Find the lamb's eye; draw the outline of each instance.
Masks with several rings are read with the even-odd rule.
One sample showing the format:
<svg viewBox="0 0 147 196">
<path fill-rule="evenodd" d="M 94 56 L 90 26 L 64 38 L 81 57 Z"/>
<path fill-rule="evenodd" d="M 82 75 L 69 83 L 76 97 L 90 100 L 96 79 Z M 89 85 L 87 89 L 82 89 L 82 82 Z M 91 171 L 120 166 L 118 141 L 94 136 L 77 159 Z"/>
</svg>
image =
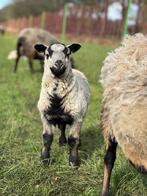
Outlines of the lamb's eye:
<svg viewBox="0 0 147 196">
<path fill-rule="evenodd" d="M 49 58 L 49 54 L 46 54 L 46 58 L 48 59 Z"/>
<path fill-rule="evenodd" d="M 66 59 L 69 59 L 69 55 L 67 53 L 65 56 Z"/>
</svg>

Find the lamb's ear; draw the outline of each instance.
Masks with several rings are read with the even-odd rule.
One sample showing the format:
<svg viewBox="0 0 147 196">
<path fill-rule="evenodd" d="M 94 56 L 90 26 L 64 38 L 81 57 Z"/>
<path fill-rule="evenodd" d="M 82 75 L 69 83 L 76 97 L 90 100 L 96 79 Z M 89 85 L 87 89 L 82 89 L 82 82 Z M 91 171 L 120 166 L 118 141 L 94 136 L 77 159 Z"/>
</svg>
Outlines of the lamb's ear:
<svg viewBox="0 0 147 196">
<path fill-rule="evenodd" d="M 42 44 L 36 44 L 35 46 L 34 44 L 34 48 L 37 52 L 42 53 L 40 52 L 45 52 L 46 48 L 48 47 Z"/>
<path fill-rule="evenodd" d="M 74 43 L 68 46 L 68 48 L 69 48 L 71 53 L 75 53 L 77 51 L 81 48 L 81 45 L 76 43 Z"/>
</svg>

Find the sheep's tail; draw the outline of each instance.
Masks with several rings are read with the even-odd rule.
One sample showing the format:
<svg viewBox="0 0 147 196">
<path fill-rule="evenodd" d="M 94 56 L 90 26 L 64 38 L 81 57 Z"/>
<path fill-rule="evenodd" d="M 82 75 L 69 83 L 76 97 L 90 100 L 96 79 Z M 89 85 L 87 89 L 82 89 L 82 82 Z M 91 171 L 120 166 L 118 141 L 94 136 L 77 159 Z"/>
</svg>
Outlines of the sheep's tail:
<svg viewBox="0 0 147 196">
<path fill-rule="evenodd" d="M 140 172 L 147 175 L 147 158 L 145 154 L 143 153 L 142 152 L 142 147 L 141 145 L 137 145 L 137 147 L 134 141 L 134 144 L 132 140 L 132 143 L 128 144 L 130 143 L 125 144 L 124 146 L 124 150 L 123 150 L 126 157 L 135 168 Z"/>
</svg>

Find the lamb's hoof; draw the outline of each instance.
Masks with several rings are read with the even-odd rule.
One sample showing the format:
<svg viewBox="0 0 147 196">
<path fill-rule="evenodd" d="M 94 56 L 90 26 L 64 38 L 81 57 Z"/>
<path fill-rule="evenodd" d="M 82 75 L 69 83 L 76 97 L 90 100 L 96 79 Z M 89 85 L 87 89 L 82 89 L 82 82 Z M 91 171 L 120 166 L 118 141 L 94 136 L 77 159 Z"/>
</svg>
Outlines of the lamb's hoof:
<svg viewBox="0 0 147 196">
<path fill-rule="evenodd" d="M 100 196 L 109 196 L 109 191 L 103 191 Z"/>
<path fill-rule="evenodd" d="M 81 162 L 79 158 L 80 157 L 74 156 L 70 156 L 69 159 L 69 165 L 73 167 L 77 167 L 78 168 L 79 167 Z"/>
<path fill-rule="evenodd" d="M 59 146 L 64 146 L 68 143 L 67 142 L 66 138 L 62 137 L 60 137 L 59 140 Z"/>
<path fill-rule="evenodd" d="M 49 165 L 50 161 L 50 156 L 49 152 L 43 151 L 41 154 L 41 158 L 40 156 L 41 161 L 45 167 L 46 166 Z"/>
</svg>

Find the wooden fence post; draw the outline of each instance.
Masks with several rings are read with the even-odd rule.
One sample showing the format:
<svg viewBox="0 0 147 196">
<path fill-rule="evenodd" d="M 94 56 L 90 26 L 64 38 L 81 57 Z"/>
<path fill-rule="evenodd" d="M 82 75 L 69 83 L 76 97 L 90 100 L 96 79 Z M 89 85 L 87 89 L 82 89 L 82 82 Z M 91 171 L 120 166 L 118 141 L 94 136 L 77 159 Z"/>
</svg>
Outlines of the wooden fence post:
<svg viewBox="0 0 147 196">
<path fill-rule="evenodd" d="M 45 27 L 46 14 L 46 12 L 43 12 L 41 15 L 41 23 L 40 27 L 44 29 Z"/>
<path fill-rule="evenodd" d="M 128 18 L 130 11 L 132 0 L 128 0 L 128 7 L 125 21 L 124 26 L 123 33 L 123 37 L 122 35 L 123 40 L 124 40 L 126 33 L 127 35 L 128 23 Z"/>
<path fill-rule="evenodd" d="M 62 27 L 61 40 L 64 41 L 65 41 L 65 37 L 67 24 L 67 3 L 65 3 L 64 8 L 63 20 Z"/>
<path fill-rule="evenodd" d="M 31 16 L 29 16 L 29 27 L 33 27 L 32 26 L 33 17 Z"/>
</svg>

